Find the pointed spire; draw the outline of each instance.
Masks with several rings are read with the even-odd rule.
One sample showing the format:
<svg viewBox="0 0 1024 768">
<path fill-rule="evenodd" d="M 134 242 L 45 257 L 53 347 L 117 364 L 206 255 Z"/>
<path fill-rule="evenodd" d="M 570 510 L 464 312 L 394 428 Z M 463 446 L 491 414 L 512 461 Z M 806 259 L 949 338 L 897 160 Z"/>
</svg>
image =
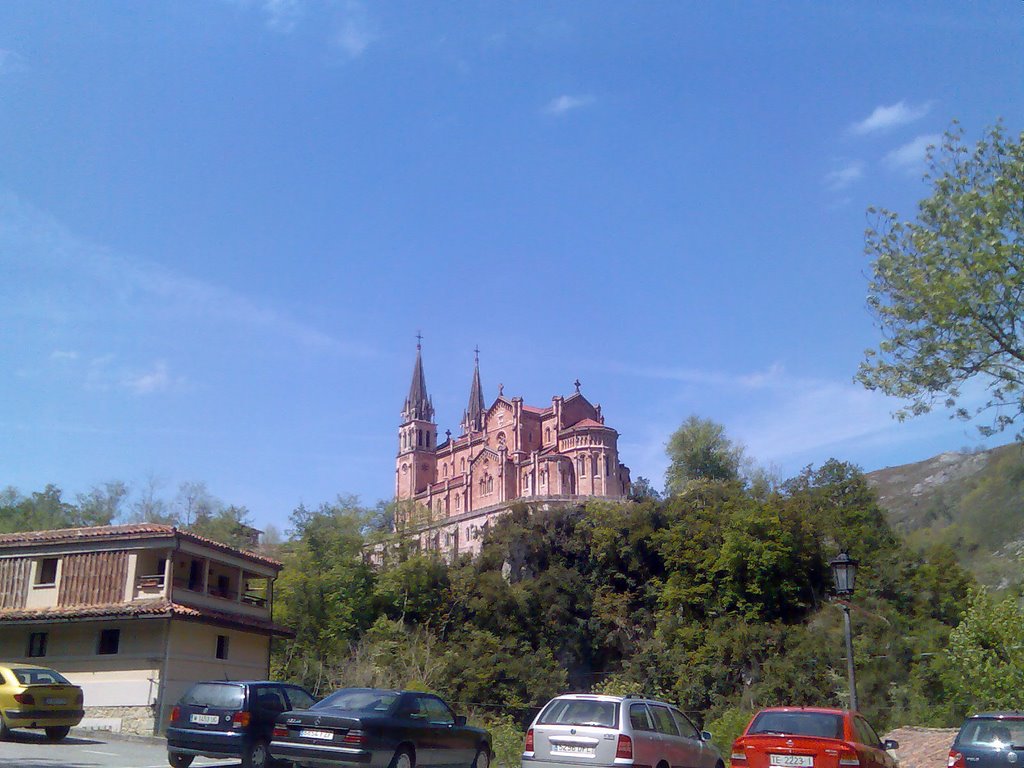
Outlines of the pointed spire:
<svg viewBox="0 0 1024 768">
<path fill-rule="evenodd" d="M 463 418 L 462 426 L 465 433 L 478 432 L 482 430 L 483 413 L 485 408 L 479 370 L 479 348 L 475 347 L 475 365 L 468 406 Z"/>
<path fill-rule="evenodd" d="M 421 356 L 421 345 L 422 335 L 417 332 L 417 351 L 413 374 L 408 397 L 405 402 L 402 414 L 406 421 L 418 420 L 430 422 L 433 420 L 434 410 L 427 391 Z"/>
</svg>

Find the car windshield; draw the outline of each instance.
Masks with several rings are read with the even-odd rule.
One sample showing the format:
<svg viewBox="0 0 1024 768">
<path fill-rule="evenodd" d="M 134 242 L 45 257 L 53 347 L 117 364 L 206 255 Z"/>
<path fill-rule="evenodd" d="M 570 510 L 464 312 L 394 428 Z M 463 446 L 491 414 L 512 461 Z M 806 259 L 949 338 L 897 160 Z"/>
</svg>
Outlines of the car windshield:
<svg viewBox="0 0 1024 768">
<path fill-rule="evenodd" d="M 961 746 L 981 746 L 999 748 L 1007 747 L 1012 744 L 1024 745 L 1024 719 L 971 718 L 964 723 L 957 738 L 956 743 Z"/>
<path fill-rule="evenodd" d="M 244 701 L 244 689 L 242 685 L 215 683 L 197 683 L 181 699 L 181 704 L 216 708 L 242 710 Z"/>
<path fill-rule="evenodd" d="M 617 722 L 617 703 L 610 701 L 571 699 L 555 699 L 543 712 L 538 720 L 540 724 L 582 725 L 605 727 L 615 727 Z"/>
<path fill-rule="evenodd" d="M 769 712 L 761 712 L 754 720 L 747 732 L 748 735 L 772 733 L 838 739 L 843 737 L 842 720 L 840 714 L 813 712 Z"/>
<path fill-rule="evenodd" d="M 366 689 L 341 689 L 313 705 L 312 709 L 318 709 L 330 707 L 354 712 L 379 713 L 388 712 L 400 693 L 393 691 Z"/>
<path fill-rule="evenodd" d="M 48 669 L 24 668 L 13 668 L 11 671 L 21 685 L 52 685 L 56 684 L 65 685 L 70 685 L 69 681 L 56 671 Z"/>
</svg>

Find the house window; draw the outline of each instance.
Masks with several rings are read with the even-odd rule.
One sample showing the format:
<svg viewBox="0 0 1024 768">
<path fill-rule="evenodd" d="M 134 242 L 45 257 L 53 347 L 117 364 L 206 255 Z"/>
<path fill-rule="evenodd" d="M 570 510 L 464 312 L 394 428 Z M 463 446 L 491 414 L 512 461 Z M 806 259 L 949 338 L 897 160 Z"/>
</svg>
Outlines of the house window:
<svg viewBox="0 0 1024 768">
<path fill-rule="evenodd" d="M 189 562 L 190 564 L 187 588 L 192 591 L 200 591 L 203 587 L 203 561 L 194 559 Z"/>
<path fill-rule="evenodd" d="M 216 658 L 225 660 L 228 659 L 229 639 L 227 635 L 217 635 Z"/>
<path fill-rule="evenodd" d="M 120 633 L 120 629 L 105 629 L 100 632 L 97 650 L 97 654 L 102 655 L 118 654 Z"/>
<path fill-rule="evenodd" d="M 28 650 L 27 657 L 42 657 L 46 656 L 47 641 L 48 633 L 44 632 L 32 632 L 29 637 Z"/>
<path fill-rule="evenodd" d="M 58 560 L 57 558 L 45 558 L 40 561 L 38 566 L 36 584 L 39 585 L 55 585 L 56 579 Z"/>
</svg>

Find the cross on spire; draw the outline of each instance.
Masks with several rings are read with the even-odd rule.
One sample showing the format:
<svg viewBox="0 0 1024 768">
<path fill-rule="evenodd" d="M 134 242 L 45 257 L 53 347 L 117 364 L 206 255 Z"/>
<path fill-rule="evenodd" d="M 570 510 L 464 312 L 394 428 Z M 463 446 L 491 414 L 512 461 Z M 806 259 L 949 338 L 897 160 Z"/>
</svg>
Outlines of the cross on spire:
<svg viewBox="0 0 1024 768">
<path fill-rule="evenodd" d="M 416 335 L 417 341 L 417 350 L 421 350 L 422 333 L 418 330 Z"/>
<path fill-rule="evenodd" d="M 580 393 L 580 392 L 581 383 L 578 378 L 574 381 L 574 384 L 576 392 L 576 393 Z"/>
</svg>

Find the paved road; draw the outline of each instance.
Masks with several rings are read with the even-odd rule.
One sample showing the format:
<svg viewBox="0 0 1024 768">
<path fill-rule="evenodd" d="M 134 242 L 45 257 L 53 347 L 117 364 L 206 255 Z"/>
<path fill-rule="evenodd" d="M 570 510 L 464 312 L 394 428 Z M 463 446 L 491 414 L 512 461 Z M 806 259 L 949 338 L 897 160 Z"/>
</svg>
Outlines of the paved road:
<svg viewBox="0 0 1024 768">
<path fill-rule="evenodd" d="M 11 741 L 0 742 L 0 768 L 169 768 L 165 742 L 161 739 L 129 739 L 100 732 L 73 731 L 69 737 L 57 743 L 47 741 L 39 731 L 14 731 Z M 240 761 L 197 758 L 192 764 L 194 768 L 238 768 Z"/>
</svg>

